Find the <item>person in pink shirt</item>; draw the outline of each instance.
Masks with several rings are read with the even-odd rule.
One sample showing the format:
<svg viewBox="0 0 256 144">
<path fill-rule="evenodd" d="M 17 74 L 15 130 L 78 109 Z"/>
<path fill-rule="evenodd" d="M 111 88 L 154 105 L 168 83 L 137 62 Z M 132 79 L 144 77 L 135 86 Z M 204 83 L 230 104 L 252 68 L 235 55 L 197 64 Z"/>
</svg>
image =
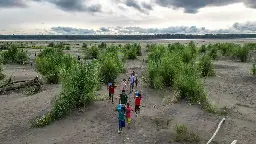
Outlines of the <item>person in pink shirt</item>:
<svg viewBox="0 0 256 144">
<path fill-rule="evenodd" d="M 129 103 L 127 103 L 126 108 L 126 120 L 128 128 L 129 129 L 130 129 L 130 125 L 132 113 L 133 110 Z"/>
</svg>

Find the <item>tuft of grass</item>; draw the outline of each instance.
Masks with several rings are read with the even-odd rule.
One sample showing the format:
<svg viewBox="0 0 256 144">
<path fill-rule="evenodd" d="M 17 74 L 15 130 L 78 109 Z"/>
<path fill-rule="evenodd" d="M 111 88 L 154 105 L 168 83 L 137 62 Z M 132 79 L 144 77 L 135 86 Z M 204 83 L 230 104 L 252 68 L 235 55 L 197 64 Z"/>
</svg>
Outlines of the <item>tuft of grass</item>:
<svg viewBox="0 0 256 144">
<path fill-rule="evenodd" d="M 35 86 L 29 86 L 25 88 L 24 87 L 23 94 L 29 96 L 33 95 L 37 93 L 41 90 L 41 87 Z"/>
<path fill-rule="evenodd" d="M 252 74 L 255 75 L 256 75 L 256 63 L 254 63 L 252 67 Z"/>
<path fill-rule="evenodd" d="M 176 125 L 175 128 L 176 133 L 175 137 L 175 141 L 177 142 L 188 143 L 196 143 L 200 142 L 200 138 L 199 135 L 198 135 L 191 131 L 189 131 L 187 127 L 183 124 L 181 125 Z"/>
</svg>

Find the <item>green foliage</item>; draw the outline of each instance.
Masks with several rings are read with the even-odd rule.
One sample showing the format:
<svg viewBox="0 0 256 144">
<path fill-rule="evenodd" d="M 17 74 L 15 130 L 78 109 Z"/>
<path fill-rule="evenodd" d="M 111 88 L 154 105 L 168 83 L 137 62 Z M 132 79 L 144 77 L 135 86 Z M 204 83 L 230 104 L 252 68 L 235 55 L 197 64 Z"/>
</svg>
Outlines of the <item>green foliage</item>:
<svg viewBox="0 0 256 144">
<path fill-rule="evenodd" d="M 36 70 L 46 78 L 47 82 L 47 83 L 51 83 L 55 84 L 59 83 L 59 71 L 61 67 L 67 66 L 67 68 L 70 64 L 70 62 L 69 60 L 71 59 L 69 55 L 64 55 L 63 51 L 61 49 L 55 48 L 46 48 L 40 53 L 36 59 Z"/>
<path fill-rule="evenodd" d="M 206 102 L 207 101 L 207 97 L 202 84 L 200 80 L 199 72 L 197 70 L 196 66 L 195 66 L 191 64 L 187 65 L 184 65 L 180 70 L 179 74 L 177 74 L 174 84 L 174 86 L 179 95 L 178 94 L 178 99 L 184 99 L 190 103 L 193 104 L 202 104 Z"/>
<path fill-rule="evenodd" d="M 203 77 L 212 76 L 215 74 L 213 66 L 211 61 L 211 57 L 207 55 L 202 55 L 204 56 L 200 59 L 199 63 L 199 67 L 201 74 Z"/>
<path fill-rule="evenodd" d="M 196 134 L 192 132 L 189 131 L 187 127 L 183 124 L 184 125 L 176 125 L 175 129 L 176 131 L 176 135 L 175 140 L 176 142 L 180 142 L 185 143 L 183 142 L 192 143 L 196 143 L 200 142 L 200 137 Z"/>
<path fill-rule="evenodd" d="M 60 119 L 64 118 L 65 116 L 69 114 L 72 109 L 78 108 L 82 106 L 85 106 L 91 103 L 95 98 L 95 91 L 98 87 L 100 83 L 99 84 L 100 75 L 99 71 L 100 67 L 99 68 L 99 63 L 97 60 L 89 61 L 83 61 L 79 63 L 74 59 L 73 59 L 69 68 L 68 69 L 64 68 L 63 67 L 60 71 L 62 79 L 62 84 L 63 88 L 61 93 L 56 99 L 53 106 L 52 110 L 44 115 L 44 116 L 38 118 L 34 121 L 32 123 L 32 127 L 42 127 L 48 125 L 53 122 Z"/>
<path fill-rule="evenodd" d="M 27 64 L 29 60 L 29 58 L 27 54 L 27 52 L 22 49 L 19 49 L 17 46 L 13 45 L 9 47 L 7 51 L 5 51 L 2 53 L 3 61 L 4 64 L 10 63 L 13 64 Z"/>
<path fill-rule="evenodd" d="M 244 46 L 248 48 L 250 50 L 256 50 L 256 43 L 246 43 Z"/>
<path fill-rule="evenodd" d="M 198 104 L 203 106 L 208 104 L 207 97 L 200 79 L 201 73 L 204 75 L 213 75 L 213 70 L 211 62 L 211 58 L 208 56 L 203 56 L 199 64 L 196 64 L 197 51 L 193 44 L 187 47 L 178 43 L 173 44 L 169 44 L 167 48 L 162 45 L 155 45 L 151 47 L 148 57 L 148 63 L 147 70 L 148 82 L 152 88 L 160 89 L 166 86 L 172 86 L 177 93 L 177 99 L 179 100 L 184 99 L 188 102 L 192 104 Z"/>
<path fill-rule="evenodd" d="M 88 48 L 88 46 L 85 42 L 84 44 L 83 42 L 82 49 L 84 49 L 84 50 Z"/>
<path fill-rule="evenodd" d="M 209 50 L 210 49 L 209 55 L 213 60 L 217 60 L 216 59 L 218 55 L 218 49 L 215 47 L 210 46 L 212 45 L 208 45 Z"/>
<path fill-rule="evenodd" d="M 71 47 L 67 45 L 66 47 L 65 45 L 65 50 L 71 50 Z"/>
<path fill-rule="evenodd" d="M 51 41 L 48 45 L 48 47 L 54 47 L 56 45 L 52 42 Z"/>
<path fill-rule="evenodd" d="M 104 42 L 102 42 L 102 43 L 98 45 L 98 48 L 102 49 L 107 48 L 107 44 Z"/>
<path fill-rule="evenodd" d="M 5 76 L 3 73 L 3 67 L 1 63 L 0 64 L 0 80 L 3 80 Z"/>
<path fill-rule="evenodd" d="M 200 49 L 200 53 L 206 53 L 207 49 L 206 45 L 204 45 L 206 44 L 202 45 Z"/>
<path fill-rule="evenodd" d="M 111 48 L 107 48 L 107 49 L 102 55 L 100 59 L 101 67 L 100 72 L 101 70 L 101 74 L 102 80 L 104 83 L 113 82 L 113 84 L 116 78 L 117 78 L 118 74 L 124 71 L 124 66 L 122 62 L 122 59 L 118 56 L 118 52 L 116 48 L 114 47 L 109 47 Z"/>
<path fill-rule="evenodd" d="M 247 62 L 248 58 L 249 50 L 249 48 L 245 46 L 241 47 L 243 46 L 238 46 L 240 47 L 237 47 L 235 51 L 234 56 L 240 60 L 242 62 Z"/>
<path fill-rule="evenodd" d="M 254 63 L 252 67 L 252 74 L 255 75 L 256 75 L 256 63 Z"/>
<path fill-rule="evenodd" d="M 135 46 L 130 44 L 127 44 L 124 46 L 125 52 L 127 59 L 136 59 L 137 57 L 137 50 Z"/>
<path fill-rule="evenodd" d="M 96 45 L 94 45 L 90 48 L 88 48 L 84 50 L 85 54 L 87 59 L 98 59 L 99 57 L 100 52 L 99 49 Z"/>
</svg>

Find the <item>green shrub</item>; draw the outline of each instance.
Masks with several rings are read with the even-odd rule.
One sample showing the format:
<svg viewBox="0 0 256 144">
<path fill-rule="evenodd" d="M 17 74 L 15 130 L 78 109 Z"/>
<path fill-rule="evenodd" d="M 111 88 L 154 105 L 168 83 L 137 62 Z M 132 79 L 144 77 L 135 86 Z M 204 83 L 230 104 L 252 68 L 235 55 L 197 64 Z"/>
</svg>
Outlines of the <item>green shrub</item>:
<svg viewBox="0 0 256 144">
<path fill-rule="evenodd" d="M 71 50 L 71 48 L 68 44 L 66 47 L 65 45 L 65 50 Z"/>
<path fill-rule="evenodd" d="M 83 49 L 87 49 L 88 47 L 89 46 L 85 43 L 83 43 L 82 48 Z"/>
<path fill-rule="evenodd" d="M 189 63 L 194 61 L 196 57 L 196 55 L 194 54 L 195 53 L 190 50 L 192 49 L 186 48 L 182 50 L 180 50 L 180 54 L 184 63 Z"/>
<path fill-rule="evenodd" d="M 243 46 L 248 47 L 249 50 L 256 50 L 256 43 L 247 43 Z"/>
<path fill-rule="evenodd" d="M 1 63 L 0 66 L 0 80 L 3 80 L 5 76 L 3 73 L 3 67 Z"/>
<path fill-rule="evenodd" d="M 193 56 L 197 55 L 197 49 L 196 44 L 192 41 L 191 40 L 189 44 L 188 45 L 189 50 L 190 48 L 191 53 Z"/>
<path fill-rule="evenodd" d="M 203 77 L 212 76 L 215 74 L 213 66 L 211 61 L 211 57 L 207 55 L 205 55 L 200 59 L 199 63 L 199 67 L 201 74 Z"/>
<path fill-rule="evenodd" d="M 54 103 L 52 110 L 44 115 L 44 116 L 38 118 L 34 121 L 32 123 L 32 127 L 42 127 L 48 125 L 53 122 L 55 121 L 63 118 L 70 113 L 73 109 L 88 105 L 89 104 L 95 99 L 95 91 L 98 87 L 100 83 L 99 82 L 100 77 L 99 76 L 99 65 L 98 61 L 81 61 L 79 64 L 74 58 L 72 61 L 69 69 L 62 68 L 60 72 L 61 73 L 62 81 L 62 90 L 61 94 L 57 97 Z"/>
<path fill-rule="evenodd" d="M 95 45 L 90 48 L 85 50 L 85 54 L 87 59 L 98 59 L 99 57 L 100 52 L 98 47 Z"/>
<path fill-rule="evenodd" d="M 176 134 L 175 141 L 177 142 L 181 142 L 196 143 L 200 142 L 200 137 L 196 134 L 193 132 L 189 131 L 187 127 L 183 124 L 184 125 L 176 125 L 175 130 L 176 130 Z"/>
<path fill-rule="evenodd" d="M 213 60 L 217 60 L 216 59 L 218 55 L 218 49 L 214 47 L 210 49 L 209 55 Z"/>
<path fill-rule="evenodd" d="M 62 50 L 55 48 L 46 48 L 40 53 L 36 59 L 36 70 L 46 78 L 47 82 L 47 83 L 51 83 L 55 84 L 59 83 L 59 70 L 62 65 L 63 67 L 63 61 L 65 58 L 64 54 L 62 51 Z"/>
<path fill-rule="evenodd" d="M 29 58 L 27 54 L 27 52 L 22 49 L 19 49 L 17 46 L 13 45 L 6 51 L 5 51 L 2 53 L 3 61 L 4 64 L 10 63 L 11 64 L 27 64 L 29 60 Z"/>
<path fill-rule="evenodd" d="M 200 49 L 200 53 L 206 53 L 207 49 L 206 45 L 204 45 L 206 44 L 202 45 Z"/>
<path fill-rule="evenodd" d="M 249 48 L 245 46 L 241 47 L 243 46 L 238 46 L 240 47 L 237 47 L 235 51 L 234 56 L 240 60 L 242 62 L 247 62 L 248 58 L 249 50 Z"/>
<path fill-rule="evenodd" d="M 129 59 L 136 59 L 137 57 L 137 49 L 136 45 L 127 44 L 124 46 L 126 58 Z"/>
<path fill-rule="evenodd" d="M 142 56 L 141 48 L 140 44 L 134 44 L 134 45 L 136 48 L 136 55 L 138 56 Z"/>
<path fill-rule="evenodd" d="M 179 94 L 177 98 L 180 99 L 184 99 L 190 103 L 193 104 L 202 104 L 206 102 L 207 101 L 207 97 L 202 84 L 200 80 L 199 73 L 199 72 L 195 66 L 191 64 L 185 64 L 187 65 L 183 65 L 183 66 L 180 70 L 179 74 L 176 75 L 176 80 L 175 78 L 174 85 L 175 89 L 178 93 Z"/>
<path fill-rule="evenodd" d="M 124 66 L 122 62 L 122 59 L 118 57 L 118 53 L 117 52 L 113 52 L 109 51 L 110 52 L 105 52 L 100 59 L 101 67 L 100 69 L 101 73 L 102 81 L 105 83 L 112 82 L 113 84 L 116 78 L 117 78 L 118 74 L 123 72 L 124 70 Z"/>
<path fill-rule="evenodd" d="M 51 41 L 48 45 L 48 47 L 54 47 L 56 45 L 52 42 Z"/>
<path fill-rule="evenodd" d="M 104 42 L 102 42 L 102 43 L 98 45 L 98 48 L 102 49 L 107 48 L 107 44 Z"/>
<path fill-rule="evenodd" d="M 252 74 L 255 75 L 256 75 L 256 63 L 254 63 L 252 69 Z"/>
</svg>

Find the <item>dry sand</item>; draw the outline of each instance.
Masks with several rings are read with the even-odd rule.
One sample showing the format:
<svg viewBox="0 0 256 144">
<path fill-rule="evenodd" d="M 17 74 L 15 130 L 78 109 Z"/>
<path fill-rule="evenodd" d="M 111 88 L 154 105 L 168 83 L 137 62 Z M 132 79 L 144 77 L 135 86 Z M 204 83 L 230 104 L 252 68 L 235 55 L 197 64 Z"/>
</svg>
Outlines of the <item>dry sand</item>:
<svg viewBox="0 0 256 144">
<path fill-rule="evenodd" d="M 0 143 L 7 144 L 51 144 L 55 143 L 62 144 L 78 143 L 89 144 L 119 144 L 123 143 L 132 144 L 142 143 L 157 144 L 167 144 L 170 140 L 174 138 L 174 129 L 175 124 L 185 124 L 202 138 L 201 144 L 205 144 L 210 139 L 222 117 L 206 113 L 196 106 L 191 106 L 184 103 L 180 103 L 169 105 L 165 105 L 164 98 L 173 96 L 172 92 L 168 90 L 155 91 L 149 88 L 142 82 L 138 89 L 142 90 L 144 97 L 142 104 L 141 113 L 139 117 L 133 117 L 132 121 L 131 130 L 125 129 L 123 134 L 117 134 L 118 125 L 117 122 L 117 113 L 113 111 L 117 103 L 117 99 L 115 99 L 115 105 L 111 104 L 108 100 L 96 102 L 80 111 L 75 111 L 64 119 L 43 128 L 37 129 L 31 129 L 29 121 L 34 118 L 50 110 L 52 98 L 59 93 L 61 89 L 61 85 L 44 85 L 43 91 L 33 96 L 26 96 L 21 93 L 13 93 L 6 95 L 0 95 Z M 234 139 L 238 140 L 237 144 L 256 144 L 256 87 L 256 77 L 251 76 L 250 71 L 251 63 L 241 63 L 228 60 L 214 61 L 217 76 L 205 79 L 205 88 L 208 92 L 210 101 L 217 106 L 229 108 L 231 111 L 214 140 L 215 143 L 222 144 L 230 144 Z M 15 80 L 29 79 L 39 75 L 29 66 L 6 65 L 4 71 L 9 75 L 13 75 Z M 119 79 L 128 78 L 129 72 L 134 70 L 139 74 L 139 78 L 142 79 L 142 72 L 146 65 L 142 63 L 142 57 L 138 60 L 126 62 L 127 73 L 120 75 Z M 107 95 L 107 91 L 104 85 L 97 95 Z M 39 52 L 39 50 L 29 50 L 32 59 L 34 52 Z M 72 49 L 71 53 L 79 54 L 78 49 Z M 241 40 L 232 41 L 240 44 Z M 133 99 L 131 98 L 133 106 Z"/>
</svg>

